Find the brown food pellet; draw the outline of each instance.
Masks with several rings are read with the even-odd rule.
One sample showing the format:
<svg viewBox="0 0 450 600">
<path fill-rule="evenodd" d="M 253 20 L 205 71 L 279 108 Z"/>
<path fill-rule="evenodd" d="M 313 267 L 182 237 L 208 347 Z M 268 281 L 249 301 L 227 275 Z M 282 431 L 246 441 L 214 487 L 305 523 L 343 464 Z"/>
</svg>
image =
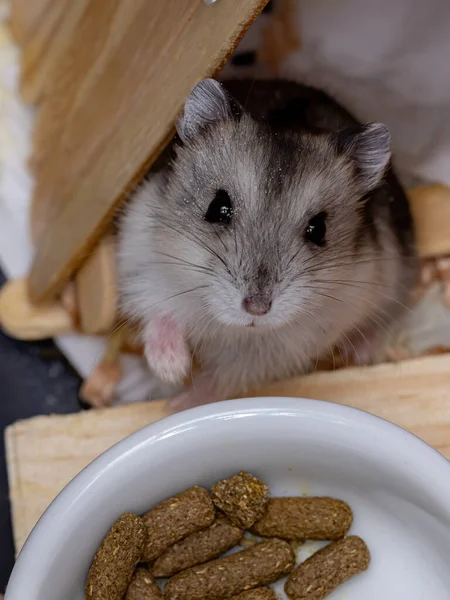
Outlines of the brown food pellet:
<svg viewBox="0 0 450 600">
<path fill-rule="evenodd" d="M 92 562 L 85 585 L 86 600 L 122 600 L 132 578 L 136 565 L 140 561 L 145 544 L 147 531 L 142 519 L 136 515 L 127 512 L 119 518 L 106 535 Z"/>
<path fill-rule="evenodd" d="M 218 483 L 212 487 L 213 495 L 213 500 L 216 506 L 225 513 L 232 522 L 239 527 L 246 529 L 252 526 L 254 522 L 262 516 L 267 502 L 268 488 L 261 480 L 249 473 L 241 471 L 240 473 Z"/>
<path fill-rule="evenodd" d="M 157 584 L 147 568 L 139 567 L 136 570 L 130 583 L 124 600 L 163 600 L 163 595 Z"/>
<path fill-rule="evenodd" d="M 264 537 L 276 537 L 289 540 L 335 540 L 344 537 L 347 533 L 353 521 L 353 514 L 348 504 L 340 500 L 326 497 L 283 497 L 269 499 L 264 514 L 260 520 L 255 523 L 251 529 L 252 533 Z"/>
<path fill-rule="evenodd" d="M 209 493 L 203 488 L 195 486 L 175 496 L 165 500 L 143 515 L 143 519 L 148 531 L 147 543 L 143 555 L 143 561 L 152 562 L 175 543 L 191 534 L 210 526 L 215 521 L 215 509 Z"/>
<path fill-rule="evenodd" d="M 239 543 L 243 535 L 244 531 L 234 525 L 224 516 L 219 516 L 215 522 L 208 528 L 190 535 L 172 546 L 157 559 L 151 568 L 152 574 L 156 577 L 167 577 L 186 569 L 214 559 L 232 548 Z"/>
<path fill-rule="evenodd" d="M 322 600 L 340 585 L 355 575 L 367 569 L 370 561 L 370 553 L 364 541 L 356 536 L 351 536 L 330 544 L 313 555 L 295 569 L 289 577 L 285 585 L 285 592 L 290 600 Z"/>
<path fill-rule="evenodd" d="M 259 588 L 247 591 L 237 595 L 233 596 L 230 600 L 278 600 L 273 590 L 267 587 L 262 587 L 264 588 Z"/>
<path fill-rule="evenodd" d="M 236 553 L 189 569 L 178 574 L 169 580 L 165 588 L 165 599 L 170 600 L 224 600 L 248 590 L 269 584 L 279 579 L 291 571 L 295 564 L 295 555 L 290 545 L 282 540 L 273 539 L 268 540 Z"/>
</svg>

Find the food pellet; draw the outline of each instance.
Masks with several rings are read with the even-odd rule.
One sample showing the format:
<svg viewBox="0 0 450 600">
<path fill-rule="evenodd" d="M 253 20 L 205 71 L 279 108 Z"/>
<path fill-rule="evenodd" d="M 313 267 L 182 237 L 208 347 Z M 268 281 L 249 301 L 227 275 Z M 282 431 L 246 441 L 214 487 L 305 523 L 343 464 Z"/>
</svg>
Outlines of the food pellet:
<svg viewBox="0 0 450 600">
<path fill-rule="evenodd" d="M 248 590 L 270 584 L 287 574 L 293 569 L 295 562 L 295 555 L 289 543 L 282 540 L 273 539 L 268 540 L 236 553 L 189 569 L 178 574 L 171 578 L 166 585 L 164 594 L 167 600 L 224 600 Z"/>
<path fill-rule="evenodd" d="M 148 531 L 147 543 L 143 555 L 143 561 L 152 562 L 175 543 L 189 535 L 210 526 L 215 521 L 215 509 L 209 493 L 206 489 L 195 486 L 183 492 L 162 502 L 142 516 Z"/>
<path fill-rule="evenodd" d="M 136 515 L 127 513 L 120 517 L 108 532 L 95 556 L 89 571 L 85 587 L 85 592 L 87 600 L 122 600 L 132 578 L 136 565 L 140 561 L 145 544 L 147 531 L 142 519 Z"/>
<path fill-rule="evenodd" d="M 356 536 L 351 536 L 330 544 L 310 557 L 292 572 L 285 585 L 285 592 L 290 600 L 322 600 L 339 586 L 355 575 L 367 569 L 370 561 L 370 553 L 364 541 Z"/>
<path fill-rule="evenodd" d="M 326 497 L 283 497 L 269 499 L 264 513 L 261 519 L 255 523 L 251 529 L 252 533 L 262 537 L 276 537 L 289 540 L 335 540 L 344 537 L 347 533 L 353 521 L 353 514 L 348 504 L 340 500 Z"/>
<path fill-rule="evenodd" d="M 225 516 L 219 516 L 215 522 L 208 528 L 196 533 L 192 534 L 169 548 L 156 560 L 151 569 L 152 573 L 155 577 L 168 577 L 186 569 L 214 559 L 238 544 L 244 534 L 244 530 L 235 526 Z"/>
<path fill-rule="evenodd" d="M 124 600 L 163 600 L 163 595 L 157 584 L 147 568 L 139 567 L 136 570 L 130 583 Z"/>
<path fill-rule="evenodd" d="M 232 597 L 230 600 L 277 600 L 277 596 L 273 590 L 267 587 L 262 587 L 264 588 L 259 588 L 252 590 L 247 591 Z"/>
<path fill-rule="evenodd" d="M 263 482 L 252 474 L 241 471 L 240 473 L 218 483 L 212 487 L 214 504 L 227 515 L 232 522 L 239 527 L 246 529 L 252 526 L 254 522 L 262 516 L 267 502 L 268 488 Z"/>
</svg>

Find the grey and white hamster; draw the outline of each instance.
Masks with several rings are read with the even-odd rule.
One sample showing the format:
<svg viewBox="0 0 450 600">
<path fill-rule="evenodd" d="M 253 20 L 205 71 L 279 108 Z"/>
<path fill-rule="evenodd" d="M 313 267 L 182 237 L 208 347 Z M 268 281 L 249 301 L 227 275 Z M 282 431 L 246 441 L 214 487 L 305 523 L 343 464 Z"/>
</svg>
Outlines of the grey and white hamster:
<svg viewBox="0 0 450 600">
<path fill-rule="evenodd" d="M 190 94 L 177 127 L 178 135 L 167 156 L 160 160 L 127 206 L 119 228 L 118 263 L 121 301 L 124 312 L 141 323 L 145 352 L 150 368 L 166 381 L 180 382 L 190 373 L 192 350 L 203 368 L 191 387 L 173 401 L 181 408 L 237 395 L 263 383 L 312 370 L 318 359 L 337 345 L 363 363 L 370 359 L 372 346 L 401 315 L 416 276 L 413 225 L 406 197 L 390 165 L 390 134 L 383 124 L 361 125 L 323 92 L 283 80 L 217 82 L 209 78 L 198 83 Z"/>
</svg>

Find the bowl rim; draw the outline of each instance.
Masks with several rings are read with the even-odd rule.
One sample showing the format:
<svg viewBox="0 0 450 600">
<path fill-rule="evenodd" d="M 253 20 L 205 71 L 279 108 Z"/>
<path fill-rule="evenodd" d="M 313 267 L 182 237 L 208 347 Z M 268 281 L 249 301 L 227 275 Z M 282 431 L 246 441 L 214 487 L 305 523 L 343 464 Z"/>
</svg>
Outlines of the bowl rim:
<svg viewBox="0 0 450 600">
<path fill-rule="evenodd" d="M 88 493 L 90 486 L 118 463 L 126 459 L 126 455 L 138 451 L 141 446 L 154 443 L 163 438 L 181 432 L 183 428 L 201 422 L 262 415 L 283 416 L 322 416 L 329 420 L 333 418 L 364 429 L 369 434 L 376 434 L 382 431 L 390 437 L 389 445 L 402 446 L 401 455 L 409 454 L 414 460 L 414 465 L 421 474 L 425 485 L 432 485 L 436 498 L 448 498 L 450 494 L 450 461 L 437 450 L 415 435 L 388 421 L 363 410 L 332 402 L 302 398 L 272 396 L 230 400 L 197 407 L 163 418 L 142 428 L 126 437 L 101 454 L 89 464 L 65 486 L 48 507 L 32 530 L 19 554 L 8 584 L 4 600 L 18 600 L 21 596 L 23 574 L 29 573 L 28 563 L 33 561 L 41 546 L 41 540 L 48 537 L 49 529 L 54 531 L 55 525 L 71 511 L 78 500 Z M 370 439 L 371 435 L 367 435 L 362 438 Z M 394 454 L 392 460 L 398 460 Z M 450 505 L 448 511 L 450 520 Z"/>
</svg>

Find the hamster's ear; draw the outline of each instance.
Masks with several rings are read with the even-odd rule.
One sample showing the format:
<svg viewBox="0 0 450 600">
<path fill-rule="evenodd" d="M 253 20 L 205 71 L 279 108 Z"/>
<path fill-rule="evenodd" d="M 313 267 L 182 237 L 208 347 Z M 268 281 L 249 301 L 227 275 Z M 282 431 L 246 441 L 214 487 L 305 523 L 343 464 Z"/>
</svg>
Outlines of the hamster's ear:
<svg viewBox="0 0 450 600">
<path fill-rule="evenodd" d="M 338 152 L 347 154 L 354 162 L 357 168 L 358 178 L 365 194 L 378 184 L 382 178 L 391 158 L 390 143 L 390 133 L 385 125 L 378 123 L 372 123 L 367 125 L 350 127 L 338 133 L 337 143 L 338 145 Z"/>
<path fill-rule="evenodd" d="M 193 89 L 187 99 L 185 104 L 183 116 L 177 121 L 177 130 L 178 134 L 183 141 L 193 138 L 204 128 L 213 123 L 226 120 L 232 118 L 237 114 L 238 105 L 230 97 L 220 83 L 213 79 L 203 79 Z"/>
</svg>

